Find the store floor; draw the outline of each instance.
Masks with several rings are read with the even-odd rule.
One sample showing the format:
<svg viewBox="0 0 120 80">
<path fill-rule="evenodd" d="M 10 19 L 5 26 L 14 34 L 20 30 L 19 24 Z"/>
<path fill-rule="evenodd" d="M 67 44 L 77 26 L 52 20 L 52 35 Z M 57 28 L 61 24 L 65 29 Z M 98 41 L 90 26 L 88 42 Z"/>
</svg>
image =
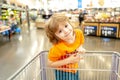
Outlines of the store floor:
<svg viewBox="0 0 120 80">
<path fill-rule="evenodd" d="M 44 50 L 48 50 L 49 49 L 51 45 L 45 35 L 44 29 L 36 29 L 35 27 L 31 27 L 28 31 L 28 28 L 26 27 L 22 27 L 22 32 L 20 34 L 16 34 L 12 36 L 11 40 L 9 42 L 8 38 L 4 37 L 1 37 L 0 35 L 0 80 L 5 80 L 13 74 L 24 65 L 33 57 L 40 52 Z M 120 43 L 120 39 L 108 39 L 99 37 L 89 36 L 85 36 L 85 41 L 84 48 L 85 46 L 86 50 L 91 51 L 115 51 L 120 52 L 120 45 L 119 47 Z"/>
</svg>

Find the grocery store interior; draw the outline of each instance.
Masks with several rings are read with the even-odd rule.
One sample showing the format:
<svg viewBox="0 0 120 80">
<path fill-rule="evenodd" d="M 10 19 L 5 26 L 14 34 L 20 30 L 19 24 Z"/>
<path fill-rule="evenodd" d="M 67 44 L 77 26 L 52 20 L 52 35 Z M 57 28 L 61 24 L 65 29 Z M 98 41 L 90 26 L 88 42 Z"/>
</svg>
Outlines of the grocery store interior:
<svg viewBox="0 0 120 80">
<path fill-rule="evenodd" d="M 80 74 L 81 78 L 80 80 L 120 80 L 120 54 L 119 56 L 120 50 L 120 1 L 118 0 L 65 0 L 0 0 L 0 80 L 56 80 L 53 78 L 49 78 L 51 77 L 45 79 L 38 77 L 40 68 L 38 66 L 39 62 L 36 60 L 35 64 L 32 64 L 32 70 L 31 72 L 27 71 L 31 65 L 27 64 L 41 52 L 44 51 L 48 51 L 51 47 L 52 45 L 46 35 L 44 27 L 45 27 L 45 24 L 50 17 L 55 13 L 64 13 L 69 17 L 70 21 L 74 26 L 73 28 L 82 30 L 85 38 L 85 41 L 83 46 L 89 53 L 89 51 L 94 52 L 94 54 L 98 54 L 99 57 L 95 57 L 96 62 L 92 62 L 94 58 L 89 60 L 91 63 L 85 68 L 86 67 L 82 67 L 86 69 L 91 69 L 90 71 L 87 71 L 88 75 L 84 72 L 82 74 L 83 69 Z M 15 18 L 17 22 L 16 21 L 16 25 L 17 26 L 11 27 L 10 15 L 14 15 Z M 79 18 L 80 13 L 82 13 L 83 17 L 82 16 L 83 20 L 80 25 Z M 95 64 L 94 70 L 98 70 L 98 72 L 92 71 L 91 67 Z M 114 72 L 115 67 L 115 72 L 114 77 L 111 77 L 113 71 Z M 97 58 L 102 61 L 105 63 L 103 65 L 103 63 L 96 60 Z M 97 76 L 92 76 L 92 72 L 95 73 L 93 74 Z M 38 69 L 34 66 L 33 65 L 37 65 Z M 109 57 L 106 53 L 110 53 Z M 116 53 L 117 57 L 113 57 Z M 37 72 L 33 72 L 37 70 L 38 70 L 38 75 Z M 100 55 L 105 54 L 104 57 Z M 36 74 L 38 78 L 35 78 Z M 107 74 L 107 71 L 111 71 L 109 72 Z M 94 55 L 92 54 L 91 54 L 92 57 Z"/>
</svg>

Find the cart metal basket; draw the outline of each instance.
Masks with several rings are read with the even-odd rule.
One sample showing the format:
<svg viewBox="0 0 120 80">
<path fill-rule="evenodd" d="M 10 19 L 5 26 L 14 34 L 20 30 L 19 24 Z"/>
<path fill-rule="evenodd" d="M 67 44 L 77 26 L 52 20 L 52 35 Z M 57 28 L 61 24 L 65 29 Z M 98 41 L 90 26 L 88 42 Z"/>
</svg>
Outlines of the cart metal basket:
<svg viewBox="0 0 120 80">
<path fill-rule="evenodd" d="M 120 54 L 118 52 L 108 51 L 87 51 L 89 52 L 85 52 L 87 53 L 81 56 L 85 56 L 84 57 L 83 59 L 79 61 L 79 68 L 75 70 L 78 70 L 79 74 L 80 80 L 120 80 Z M 40 53 L 32 59 L 29 63 L 24 66 L 9 78 L 8 80 L 55 80 L 55 75 L 54 70 L 56 69 L 48 67 L 47 66 L 47 55 L 48 51 L 43 51 Z"/>
</svg>

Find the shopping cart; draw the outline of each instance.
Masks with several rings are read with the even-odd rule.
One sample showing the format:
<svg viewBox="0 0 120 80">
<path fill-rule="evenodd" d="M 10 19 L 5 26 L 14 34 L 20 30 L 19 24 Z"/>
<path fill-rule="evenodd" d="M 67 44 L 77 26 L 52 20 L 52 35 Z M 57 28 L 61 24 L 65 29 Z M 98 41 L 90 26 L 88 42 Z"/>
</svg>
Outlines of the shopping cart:
<svg viewBox="0 0 120 80">
<path fill-rule="evenodd" d="M 85 57 L 81 60 L 80 59 L 79 66 L 81 66 L 77 69 L 79 73 L 80 80 L 120 80 L 120 54 L 118 52 L 108 51 L 90 51 L 88 52 L 85 53 L 87 54 L 81 55 Z M 47 67 L 47 55 L 48 51 L 43 51 L 40 53 L 32 59 L 29 63 L 24 66 L 8 79 L 9 80 L 55 80 L 55 75 L 54 70 L 56 69 Z"/>
</svg>

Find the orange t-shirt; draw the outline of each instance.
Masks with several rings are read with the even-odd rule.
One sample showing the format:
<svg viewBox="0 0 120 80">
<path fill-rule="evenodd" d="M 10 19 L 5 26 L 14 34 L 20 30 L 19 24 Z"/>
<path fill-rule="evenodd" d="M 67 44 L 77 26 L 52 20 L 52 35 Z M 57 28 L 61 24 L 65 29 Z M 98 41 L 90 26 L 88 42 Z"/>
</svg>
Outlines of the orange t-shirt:
<svg viewBox="0 0 120 80">
<path fill-rule="evenodd" d="M 71 44 L 65 43 L 67 42 L 62 41 L 54 45 L 53 46 L 49 51 L 48 56 L 49 60 L 53 61 L 53 62 L 64 59 L 70 56 L 69 55 L 69 54 L 73 54 L 73 53 L 78 47 L 84 43 L 84 37 L 82 31 L 78 29 L 76 29 L 74 30 L 75 34 L 75 41 Z M 78 63 L 73 63 L 75 64 L 68 64 L 63 66 L 57 67 L 60 68 L 66 68 L 71 70 L 62 70 L 68 72 L 73 72 L 73 73 L 77 71 L 73 69 L 79 68 L 78 67 Z"/>
</svg>

